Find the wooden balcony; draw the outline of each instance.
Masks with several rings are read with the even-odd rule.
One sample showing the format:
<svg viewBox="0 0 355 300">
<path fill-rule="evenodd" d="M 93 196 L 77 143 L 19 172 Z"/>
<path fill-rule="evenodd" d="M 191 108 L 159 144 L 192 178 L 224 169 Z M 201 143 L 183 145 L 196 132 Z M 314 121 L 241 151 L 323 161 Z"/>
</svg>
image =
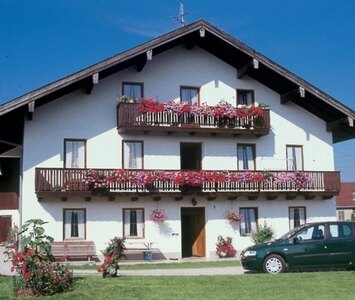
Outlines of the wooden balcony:
<svg viewBox="0 0 355 300">
<path fill-rule="evenodd" d="M 178 133 L 188 133 L 193 134 L 200 133 L 215 135 L 219 134 L 238 136 L 263 136 L 268 134 L 270 130 L 270 113 L 269 109 L 263 109 L 263 115 L 259 116 L 224 118 L 217 118 L 213 116 L 207 116 L 201 115 L 195 116 L 190 113 L 184 113 L 180 115 L 175 113 L 161 112 L 153 113 L 151 112 L 143 113 L 138 110 L 138 103 L 120 103 L 117 108 L 117 126 L 120 133 L 136 131 L 141 131 L 147 133 L 161 131 L 169 134 Z"/>
<path fill-rule="evenodd" d="M 292 199 L 301 194 L 307 199 L 312 199 L 316 196 L 320 196 L 326 199 L 339 194 L 340 188 L 340 172 L 318 172 L 312 171 L 298 172 L 276 171 L 190 171 L 156 170 L 86 169 L 40 168 L 36 168 L 35 183 L 35 188 L 38 198 L 49 197 L 59 197 L 63 198 L 74 196 L 81 196 L 90 198 L 93 194 L 111 197 L 118 195 L 124 195 L 133 197 L 150 195 L 159 199 L 163 194 L 168 194 L 178 198 L 187 194 L 196 194 L 200 196 L 205 196 L 211 201 L 218 195 L 222 195 L 230 199 L 234 199 L 241 195 L 247 195 L 249 199 L 255 199 L 263 195 L 265 199 L 272 200 L 283 194 L 288 199 Z M 181 172 L 189 172 L 189 177 L 192 173 L 193 180 L 202 180 L 200 184 L 180 184 L 176 181 Z M 186 173 L 183 177 L 187 177 Z"/>
</svg>

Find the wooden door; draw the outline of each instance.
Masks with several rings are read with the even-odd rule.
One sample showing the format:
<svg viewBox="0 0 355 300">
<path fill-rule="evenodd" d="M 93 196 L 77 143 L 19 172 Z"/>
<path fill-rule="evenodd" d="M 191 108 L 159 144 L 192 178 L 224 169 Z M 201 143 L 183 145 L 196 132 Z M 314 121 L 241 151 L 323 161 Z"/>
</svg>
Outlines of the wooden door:
<svg viewBox="0 0 355 300">
<path fill-rule="evenodd" d="M 205 256 L 205 208 L 190 208 L 181 208 L 181 217 L 182 239 L 182 257 L 196 256 L 201 257 Z"/>
<path fill-rule="evenodd" d="M 10 216 L 0 216 L 0 242 L 5 242 L 7 238 L 8 233 L 11 228 L 12 222 L 12 217 Z"/>
</svg>

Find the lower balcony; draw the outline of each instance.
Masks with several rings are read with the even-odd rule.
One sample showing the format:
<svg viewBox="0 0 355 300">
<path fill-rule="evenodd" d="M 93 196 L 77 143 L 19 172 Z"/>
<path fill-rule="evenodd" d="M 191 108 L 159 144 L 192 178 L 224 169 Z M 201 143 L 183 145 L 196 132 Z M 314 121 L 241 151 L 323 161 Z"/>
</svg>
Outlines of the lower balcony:
<svg viewBox="0 0 355 300">
<path fill-rule="evenodd" d="M 111 197 L 118 195 L 124 195 L 133 197 L 150 195 L 158 199 L 164 194 L 174 195 L 177 200 L 187 194 L 205 195 L 211 201 L 219 195 L 234 199 L 241 195 L 247 195 L 250 200 L 255 199 L 262 195 L 267 199 L 271 200 L 277 198 L 281 194 L 285 195 L 289 200 L 303 194 L 306 199 L 312 199 L 317 195 L 327 199 L 339 194 L 340 188 L 340 172 L 298 171 L 220 171 L 204 170 L 198 171 L 176 170 L 136 170 L 114 169 L 74 169 L 52 168 L 36 168 L 35 187 L 38 199 L 46 197 L 60 197 L 65 198 L 73 196 L 81 196 L 90 198 L 91 195 L 101 195 Z"/>
</svg>

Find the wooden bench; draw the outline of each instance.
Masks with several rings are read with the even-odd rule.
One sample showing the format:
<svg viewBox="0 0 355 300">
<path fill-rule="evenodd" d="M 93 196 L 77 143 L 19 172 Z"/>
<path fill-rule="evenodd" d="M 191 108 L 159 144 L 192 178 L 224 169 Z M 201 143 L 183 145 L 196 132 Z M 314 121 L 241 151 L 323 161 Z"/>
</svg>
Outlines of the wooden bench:
<svg viewBox="0 0 355 300">
<path fill-rule="evenodd" d="M 90 261 L 97 258 L 95 245 L 93 241 L 81 240 L 71 240 L 69 241 L 57 241 L 52 243 L 52 253 L 55 258 L 59 259 L 64 258 L 65 262 L 69 259 L 73 260 L 78 259 L 85 259 Z"/>
</svg>

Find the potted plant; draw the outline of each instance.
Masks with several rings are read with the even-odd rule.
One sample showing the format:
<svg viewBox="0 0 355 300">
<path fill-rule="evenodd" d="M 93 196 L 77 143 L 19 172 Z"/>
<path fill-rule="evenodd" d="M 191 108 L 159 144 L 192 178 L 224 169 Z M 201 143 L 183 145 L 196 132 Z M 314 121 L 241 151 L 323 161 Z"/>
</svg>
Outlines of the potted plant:
<svg viewBox="0 0 355 300">
<path fill-rule="evenodd" d="M 235 211 L 227 211 L 224 216 L 226 220 L 232 224 L 237 224 L 241 222 L 243 218 L 243 216 L 234 212 Z"/>
<path fill-rule="evenodd" d="M 167 218 L 167 214 L 166 214 L 165 210 L 159 209 L 154 209 L 150 214 L 150 220 L 157 223 L 164 223 Z"/>
<path fill-rule="evenodd" d="M 110 277 L 117 277 L 117 271 L 119 268 L 118 262 L 120 258 L 124 256 L 125 247 L 124 242 L 125 241 L 123 238 L 115 237 L 114 238 L 110 240 L 110 242 L 106 248 L 103 252 L 104 258 L 104 262 L 98 267 L 97 271 L 102 273 L 103 278 Z"/>
<path fill-rule="evenodd" d="M 223 236 L 219 235 L 218 238 L 218 240 L 216 244 L 216 252 L 217 254 L 220 258 L 233 257 L 235 256 L 237 252 L 233 246 L 232 243 L 232 239 L 233 238 L 229 237 L 224 238 Z"/>
</svg>

